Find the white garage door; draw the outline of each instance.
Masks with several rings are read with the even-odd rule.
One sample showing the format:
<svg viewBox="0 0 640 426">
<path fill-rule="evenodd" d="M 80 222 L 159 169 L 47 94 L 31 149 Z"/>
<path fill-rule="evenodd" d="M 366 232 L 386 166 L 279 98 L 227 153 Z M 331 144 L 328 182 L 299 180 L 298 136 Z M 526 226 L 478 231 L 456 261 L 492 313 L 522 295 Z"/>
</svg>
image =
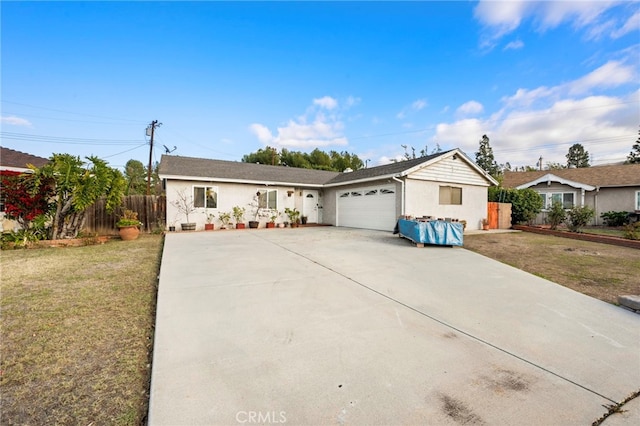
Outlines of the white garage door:
<svg viewBox="0 0 640 426">
<path fill-rule="evenodd" d="M 392 231 L 397 221 L 396 210 L 396 192 L 394 186 L 380 186 L 343 190 L 339 190 L 337 203 L 338 209 L 337 225 L 340 226 L 379 230 Z"/>
</svg>

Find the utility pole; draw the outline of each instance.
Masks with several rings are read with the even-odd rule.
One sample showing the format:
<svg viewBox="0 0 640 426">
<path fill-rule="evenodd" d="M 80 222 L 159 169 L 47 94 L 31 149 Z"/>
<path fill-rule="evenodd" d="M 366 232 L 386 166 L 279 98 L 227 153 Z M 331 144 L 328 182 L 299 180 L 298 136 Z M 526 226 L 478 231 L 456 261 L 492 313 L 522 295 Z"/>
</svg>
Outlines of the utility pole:
<svg viewBox="0 0 640 426">
<path fill-rule="evenodd" d="M 154 132 L 155 128 L 160 126 L 163 123 L 159 123 L 157 120 L 153 120 L 146 130 L 149 137 L 150 135 L 150 144 L 149 161 L 148 165 L 147 188 L 147 195 L 150 195 L 151 169 L 152 171 L 152 155 L 154 140 Z"/>
</svg>

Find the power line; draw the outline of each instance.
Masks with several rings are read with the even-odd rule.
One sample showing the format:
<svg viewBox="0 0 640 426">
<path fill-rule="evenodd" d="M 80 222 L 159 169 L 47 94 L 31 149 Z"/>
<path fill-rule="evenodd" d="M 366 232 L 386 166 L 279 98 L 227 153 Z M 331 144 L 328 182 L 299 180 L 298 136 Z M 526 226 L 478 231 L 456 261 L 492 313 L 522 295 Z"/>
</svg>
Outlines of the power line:
<svg viewBox="0 0 640 426">
<path fill-rule="evenodd" d="M 117 121 L 125 121 L 138 124 L 145 123 L 141 120 L 135 120 L 123 118 L 116 118 L 104 116 L 82 113 L 75 112 L 62 110 L 51 108 L 38 106 L 16 102 L 5 100 L 3 100 L 0 102 L 16 105 L 45 110 L 59 112 L 63 113 L 89 117 L 98 118 Z"/>
<path fill-rule="evenodd" d="M 118 153 L 106 156 L 102 156 L 102 158 L 109 158 L 126 153 L 137 149 L 147 145 L 148 144 L 144 143 L 135 147 Z"/>
<path fill-rule="evenodd" d="M 6 111 L 3 111 L 3 115 L 4 114 L 23 117 L 36 118 L 55 121 L 75 122 L 91 124 L 101 124 L 113 126 L 115 124 L 112 122 L 104 122 L 81 120 L 69 119 L 49 117 L 41 116 L 30 114 L 19 113 Z M 130 122 L 132 123 L 122 123 L 118 125 L 125 126 L 137 126 L 140 124 L 136 122 L 136 123 Z"/>
<path fill-rule="evenodd" d="M 68 144 L 91 145 L 131 145 L 140 143 L 140 140 L 129 140 L 107 139 L 77 138 L 62 137 L 43 135 L 34 135 L 21 133 L 7 132 L 0 132 L 0 138 L 12 140 L 49 143 Z"/>
</svg>

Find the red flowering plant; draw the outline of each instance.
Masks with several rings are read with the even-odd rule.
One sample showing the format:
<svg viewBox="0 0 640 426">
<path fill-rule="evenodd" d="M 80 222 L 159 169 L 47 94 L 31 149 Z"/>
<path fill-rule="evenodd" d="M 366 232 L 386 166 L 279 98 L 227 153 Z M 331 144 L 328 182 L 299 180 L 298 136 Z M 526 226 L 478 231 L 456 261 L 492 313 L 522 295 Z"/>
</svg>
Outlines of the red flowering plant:
<svg viewBox="0 0 640 426">
<path fill-rule="evenodd" d="M 0 172 L 0 183 L 5 216 L 9 219 L 16 220 L 24 230 L 29 229 L 31 222 L 38 217 L 49 213 L 52 205 L 51 200 L 54 193 L 53 182 L 47 179 L 38 181 L 35 180 L 32 174 L 4 170 Z"/>
</svg>

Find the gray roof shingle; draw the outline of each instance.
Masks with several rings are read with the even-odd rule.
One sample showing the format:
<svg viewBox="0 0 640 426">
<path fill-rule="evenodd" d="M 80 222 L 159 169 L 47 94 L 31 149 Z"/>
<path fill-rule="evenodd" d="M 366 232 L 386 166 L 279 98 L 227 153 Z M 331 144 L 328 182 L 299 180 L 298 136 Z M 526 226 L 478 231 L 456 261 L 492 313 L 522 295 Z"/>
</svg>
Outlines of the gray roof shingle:
<svg viewBox="0 0 640 426">
<path fill-rule="evenodd" d="M 628 164 L 626 165 L 594 166 L 583 168 L 568 169 L 548 170 L 524 172 L 505 172 L 504 179 L 502 185 L 507 188 L 514 188 L 537 179 L 548 174 L 552 174 L 561 178 L 598 187 L 636 186 L 640 186 L 640 164 Z"/>
<path fill-rule="evenodd" d="M 179 176 L 244 181 L 284 183 L 306 185 L 318 185 L 347 183 L 355 181 L 373 179 L 379 177 L 398 174 L 449 152 L 447 151 L 424 157 L 368 168 L 346 173 L 279 166 L 187 157 L 163 155 L 159 167 L 159 174 L 163 176 Z"/>
<path fill-rule="evenodd" d="M 40 168 L 49 162 L 49 160 L 45 158 L 29 154 L 0 146 L 0 166 L 20 168 L 26 168 L 28 163 Z"/>
<path fill-rule="evenodd" d="M 182 176 L 244 181 L 252 181 L 310 185 L 321 185 L 341 173 L 328 171 L 298 168 L 219 160 L 175 156 L 163 155 L 160 162 L 159 175 Z"/>
</svg>

